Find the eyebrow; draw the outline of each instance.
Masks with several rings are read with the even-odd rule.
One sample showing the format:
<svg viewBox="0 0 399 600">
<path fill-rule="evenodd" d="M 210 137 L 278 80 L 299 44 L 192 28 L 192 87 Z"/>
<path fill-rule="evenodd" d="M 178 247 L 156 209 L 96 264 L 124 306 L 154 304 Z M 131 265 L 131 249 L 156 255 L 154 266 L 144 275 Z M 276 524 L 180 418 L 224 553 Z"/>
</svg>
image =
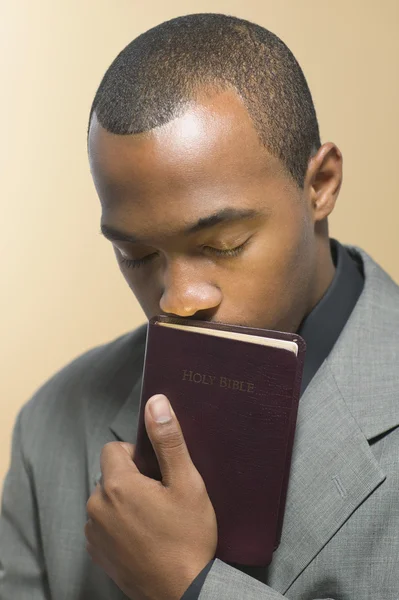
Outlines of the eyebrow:
<svg viewBox="0 0 399 600">
<path fill-rule="evenodd" d="M 201 218 L 196 222 L 186 227 L 175 234 L 190 235 L 206 229 L 208 229 L 220 224 L 232 223 L 255 218 L 264 215 L 260 211 L 253 209 L 246 209 L 226 208 L 209 215 Z M 131 243 L 138 243 L 142 240 L 135 235 L 126 233 L 104 223 L 101 223 L 101 234 L 111 241 L 119 241 Z"/>
</svg>

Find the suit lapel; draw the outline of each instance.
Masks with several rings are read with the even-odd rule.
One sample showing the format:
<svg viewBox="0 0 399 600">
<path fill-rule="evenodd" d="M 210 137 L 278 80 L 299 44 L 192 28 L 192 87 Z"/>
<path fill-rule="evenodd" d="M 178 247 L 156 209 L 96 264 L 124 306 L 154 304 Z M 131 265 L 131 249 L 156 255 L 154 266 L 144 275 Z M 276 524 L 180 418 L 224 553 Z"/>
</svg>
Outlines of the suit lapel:
<svg viewBox="0 0 399 600">
<path fill-rule="evenodd" d="M 316 374 L 300 401 L 281 543 L 268 570 L 268 583 L 274 588 L 284 594 L 300 574 L 356 509 L 387 478 L 379 466 L 371 448 L 372 440 L 399 425 L 399 371 L 392 366 L 399 360 L 399 324 L 398 313 L 399 299 L 398 288 L 385 272 L 365 253 L 358 249 L 352 249 L 353 256 L 361 262 L 365 273 L 365 287 L 347 323 L 330 355 Z"/>
<path fill-rule="evenodd" d="M 110 429 L 118 440 L 128 442 L 134 444 L 136 440 L 141 391 L 142 377 L 140 376 L 135 383 L 129 396 L 126 402 L 113 421 L 110 425 Z"/>
<path fill-rule="evenodd" d="M 99 421 L 97 428 L 92 419 L 90 426 L 91 426 L 90 444 L 88 444 L 88 451 L 90 475 L 89 487 L 90 493 L 96 486 L 101 476 L 100 463 L 101 452 L 104 445 L 109 442 L 118 441 L 123 441 L 131 443 L 135 443 L 137 428 L 137 422 L 140 398 L 141 382 L 141 377 L 139 377 L 134 384 L 132 390 L 111 422 L 104 429 L 103 422 Z M 108 404 L 112 403 L 112 398 L 110 398 Z"/>
<path fill-rule="evenodd" d="M 324 363 L 300 401 L 288 494 L 281 543 L 275 553 L 268 571 L 268 584 L 284 595 L 294 581 L 368 495 L 384 480 L 385 476 L 379 467 L 362 432 L 347 407 L 336 385 L 328 364 Z"/>
<path fill-rule="evenodd" d="M 109 442 L 116 441 L 122 441 L 130 443 L 135 443 L 136 439 L 142 377 L 140 375 L 136 380 L 130 393 L 118 412 L 107 428 L 99 427 L 97 432 L 94 432 L 91 437 L 91 442 L 89 446 L 90 482 L 90 491 L 94 489 L 101 476 L 100 463 L 101 452 L 104 445 Z"/>
<path fill-rule="evenodd" d="M 101 475 L 100 466 L 100 459 L 102 448 L 106 443 L 116 441 L 123 441 L 131 443 L 135 443 L 137 428 L 137 422 L 139 407 L 145 344 L 146 327 L 140 327 L 134 335 L 133 339 L 129 340 L 126 354 L 119 358 L 119 363 L 115 371 L 114 380 L 102 389 L 102 396 L 96 403 L 95 409 L 90 409 L 90 417 L 87 421 L 88 425 L 87 448 L 89 471 L 89 494 L 94 489 Z"/>
</svg>

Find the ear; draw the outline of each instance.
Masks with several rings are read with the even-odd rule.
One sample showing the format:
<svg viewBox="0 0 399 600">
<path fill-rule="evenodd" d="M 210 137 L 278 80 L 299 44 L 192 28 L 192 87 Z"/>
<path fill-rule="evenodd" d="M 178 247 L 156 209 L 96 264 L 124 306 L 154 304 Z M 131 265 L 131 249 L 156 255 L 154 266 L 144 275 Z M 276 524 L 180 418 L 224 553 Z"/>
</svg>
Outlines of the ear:
<svg viewBox="0 0 399 600">
<path fill-rule="evenodd" d="M 310 160 L 305 178 L 304 187 L 310 201 L 310 207 L 313 213 L 314 222 L 324 221 L 330 215 L 334 208 L 340 189 L 342 182 L 342 154 L 335 144 L 329 142 L 321 146 L 318 151 Z"/>
</svg>

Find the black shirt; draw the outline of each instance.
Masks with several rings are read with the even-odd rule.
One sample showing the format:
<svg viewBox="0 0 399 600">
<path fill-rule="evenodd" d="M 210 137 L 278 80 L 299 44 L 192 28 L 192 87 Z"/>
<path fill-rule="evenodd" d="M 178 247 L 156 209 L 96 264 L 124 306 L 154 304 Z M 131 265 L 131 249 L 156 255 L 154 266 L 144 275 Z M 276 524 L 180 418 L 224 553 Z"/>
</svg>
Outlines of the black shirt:
<svg viewBox="0 0 399 600">
<path fill-rule="evenodd" d="M 304 320 L 297 333 L 304 338 L 307 348 L 301 390 L 301 396 L 319 368 L 331 351 L 347 321 L 363 289 L 364 283 L 364 277 L 361 266 L 351 256 L 348 250 L 335 240 L 330 240 L 331 253 L 336 270 L 333 280 L 325 294 L 312 311 Z M 198 600 L 202 588 L 213 563 L 212 559 L 199 574 L 186 591 L 181 600 Z M 266 569 L 257 567 L 246 567 L 234 564 L 234 567 L 261 581 L 265 578 Z"/>
</svg>

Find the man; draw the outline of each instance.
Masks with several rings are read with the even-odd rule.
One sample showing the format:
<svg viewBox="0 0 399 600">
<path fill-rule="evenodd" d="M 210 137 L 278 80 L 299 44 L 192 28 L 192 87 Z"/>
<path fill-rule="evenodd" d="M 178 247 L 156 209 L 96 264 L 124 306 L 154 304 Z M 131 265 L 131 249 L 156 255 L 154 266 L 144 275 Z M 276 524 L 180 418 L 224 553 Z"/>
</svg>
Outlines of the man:
<svg viewBox="0 0 399 600">
<path fill-rule="evenodd" d="M 321 144 L 313 103 L 304 77 L 293 55 L 277 37 L 252 23 L 221 15 L 193 15 L 169 21 L 143 34 L 123 50 L 107 71 L 95 97 L 90 118 L 88 144 L 91 169 L 102 208 L 102 233 L 111 241 L 122 272 L 148 318 L 158 313 L 301 333 L 308 346 L 282 538 L 268 569 L 250 569 L 216 560 L 217 522 L 203 482 L 191 461 L 175 416 L 161 392 L 146 404 L 146 426 L 162 469 L 162 484 L 140 475 L 133 460 L 146 327 L 86 353 L 54 376 L 21 411 L 15 426 L 11 466 L 4 487 L 0 540 L 1 600 L 111 600 L 124 598 L 158 600 L 304 599 L 395 600 L 399 593 L 399 393 L 399 289 L 388 276 L 364 251 L 329 240 L 327 220 L 335 205 L 342 181 L 342 155 L 334 143 Z"/>
</svg>

